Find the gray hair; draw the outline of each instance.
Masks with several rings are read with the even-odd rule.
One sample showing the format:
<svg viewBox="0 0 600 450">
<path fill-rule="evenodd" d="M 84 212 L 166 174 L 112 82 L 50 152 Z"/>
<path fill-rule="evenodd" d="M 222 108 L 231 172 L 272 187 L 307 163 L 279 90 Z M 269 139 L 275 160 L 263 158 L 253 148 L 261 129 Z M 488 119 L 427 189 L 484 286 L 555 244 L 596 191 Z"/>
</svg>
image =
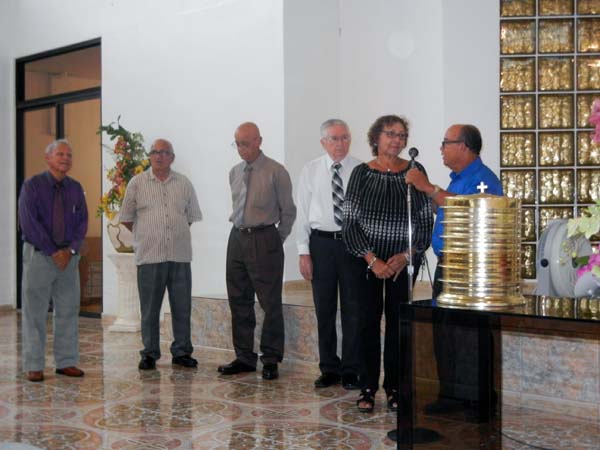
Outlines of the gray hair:
<svg viewBox="0 0 600 450">
<path fill-rule="evenodd" d="M 174 154 L 174 149 L 172 144 L 169 140 L 162 138 L 158 138 L 154 140 L 151 146 L 151 151 L 154 150 L 155 145 L 160 142 L 161 143 L 165 144 L 170 152 L 173 154 Z"/>
<path fill-rule="evenodd" d="M 72 152 L 73 150 L 71 144 L 69 143 L 67 139 L 59 139 L 52 142 L 46 147 L 45 152 L 46 155 L 50 155 L 58 146 L 63 145 L 67 146 Z"/>
<path fill-rule="evenodd" d="M 332 118 L 327 120 L 321 124 L 320 130 L 321 136 L 322 138 L 326 138 L 328 135 L 327 130 L 331 127 L 338 125 L 345 127 L 349 132 L 349 128 L 346 122 L 340 119 L 338 119 Z"/>
</svg>

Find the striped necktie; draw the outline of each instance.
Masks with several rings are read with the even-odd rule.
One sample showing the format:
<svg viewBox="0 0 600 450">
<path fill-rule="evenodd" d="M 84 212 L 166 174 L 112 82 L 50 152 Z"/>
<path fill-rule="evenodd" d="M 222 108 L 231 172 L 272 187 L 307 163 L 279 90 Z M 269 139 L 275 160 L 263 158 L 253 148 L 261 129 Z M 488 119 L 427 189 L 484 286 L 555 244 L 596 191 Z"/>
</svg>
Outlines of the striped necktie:
<svg viewBox="0 0 600 450">
<path fill-rule="evenodd" d="M 332 194 L 333 206 L 334 220 L 336 224 L 340 226 L 342 225 L 343 211 L 342 206 L 344 201 L 344 197 L 343 182 L 339 173 L 341 165 L 338 161 L 332 165 L 333 172 L 332 179 Z"/>
</svg>

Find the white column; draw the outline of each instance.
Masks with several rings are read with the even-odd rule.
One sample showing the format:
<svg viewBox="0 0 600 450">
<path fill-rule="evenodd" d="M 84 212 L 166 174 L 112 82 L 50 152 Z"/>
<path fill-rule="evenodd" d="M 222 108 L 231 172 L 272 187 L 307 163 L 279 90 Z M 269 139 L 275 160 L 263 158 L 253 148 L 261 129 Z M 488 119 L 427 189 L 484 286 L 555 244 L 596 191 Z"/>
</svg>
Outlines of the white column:
<svg viewBox="0 0 600 450">
<path fill-rule="evenodd" d="M 133 253 L 115 253 L 108 256 L 117 268 L 118 280 L 118 312 L 116 321 L 107 329 L 112 332 L 136 332 L 141 330 L 140 305 L 139 296 L 137 286 L 137 272 Z"/>
</svg>

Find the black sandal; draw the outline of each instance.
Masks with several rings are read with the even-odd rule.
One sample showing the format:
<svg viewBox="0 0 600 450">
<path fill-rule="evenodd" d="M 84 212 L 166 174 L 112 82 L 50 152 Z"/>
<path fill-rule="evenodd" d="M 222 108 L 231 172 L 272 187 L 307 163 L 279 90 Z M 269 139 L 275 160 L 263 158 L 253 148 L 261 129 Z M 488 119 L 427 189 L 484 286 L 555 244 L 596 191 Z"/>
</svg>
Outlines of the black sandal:
<svg viewBox="0 0 600 450">
<path fill-rule="evenodd" d="M 374 395 L 371 389 L 362 389 L 358 399 L 356 403 L 359 411 L 365 413 L 372 413 L 374 409 L 374 405 L 375 401 L 374 399 Z M 359 405 L 362 403 L 366 403 L 368 405 L 362 407 Z"/>
<path fill-rule="evenodd" d="M 395 389 L 390 389 L 387 393 L 387 404 L 388 410 L 392 412 L 396 412 L 398 409 L 399 399 L 398 395 L 398 391 Z"/>
</svg>

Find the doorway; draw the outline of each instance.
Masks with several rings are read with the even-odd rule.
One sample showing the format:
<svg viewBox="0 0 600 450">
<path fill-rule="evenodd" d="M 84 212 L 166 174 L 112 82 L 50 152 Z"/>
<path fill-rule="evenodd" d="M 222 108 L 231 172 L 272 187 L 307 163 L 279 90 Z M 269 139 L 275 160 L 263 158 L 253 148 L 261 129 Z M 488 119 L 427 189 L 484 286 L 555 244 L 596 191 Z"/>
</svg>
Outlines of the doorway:
<svg viewBox="0 0 600 450">
<path fill-rule="evenodd" d="M 102 312 L 102 218 L 95 215 L 100 202 L 102 186 L 102 162 L 101 137 L 96 133 L 101 124 L 101 63 L 100 40 L 96 39 L 71 46 L 18 59 L 16 65 L 17 133 L 17 192 L 19 193 L 24 180 L 45 170 L 44 150 L 49 143 L 56 139 L 68 139 L 73 149 L 73 166 L 69 175 L 81 183 L 85 192 L 89 218 L 88 230 L 81 251 L 81 258 L 79 267 L 81 287 L 81 315 L 99 317 Z M 21 252 L 22 244 L 19 233 L 17 243 L 18 266 L 17 273 L 17 307 L 21 308 L 21 285 L 22 269 Z"/>
</svg>

